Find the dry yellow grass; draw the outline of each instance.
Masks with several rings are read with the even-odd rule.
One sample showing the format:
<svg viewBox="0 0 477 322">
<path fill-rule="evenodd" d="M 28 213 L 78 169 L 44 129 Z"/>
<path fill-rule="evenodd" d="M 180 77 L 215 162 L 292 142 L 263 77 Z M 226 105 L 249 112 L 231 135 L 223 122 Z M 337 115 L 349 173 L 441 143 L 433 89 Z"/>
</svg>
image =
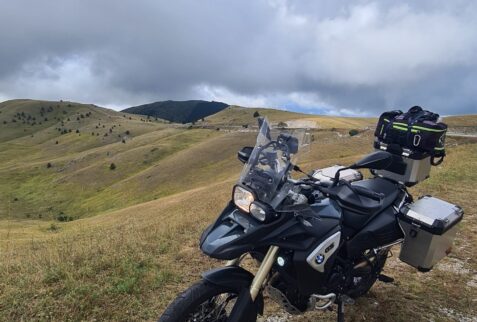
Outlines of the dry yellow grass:
<svg viewBox="0 0 477 322">
<path fill-rule="evenodd" d="M 458 116 L 449 116 L 444 118 L 444 122 L 450 127 L 458 126 L 459 127 L 468 126 L 477 127 L 477 115 L 462 115 Z"/>
<path fill-rule="evenodd" d="M 66 222 L 19 217 L 12 213 L 0 219 L 0 320 L 76 321 L 109 320 L 155 320 L 176 294 L 199 278 L 200 272 L 221 264 L 202 255 L 197 246 L 201 231 L 215 219 L 230 197 L 231 189 L 242 167 L 234 156 L 240 146 L 253 143 L 254 133 L 228 133 L 206 130 L 190 130 L 158 124 L 156 130 L 147 130 L 133 138 L 129 144 L 95 142 L 95 147 L 67 152 L 45 143 L 41 146 L 51 152 L 45 152 L 26 141 L 1 145 L 4 159 L 0 159 L 0 177 L 15 185 L 24 180 L 31 182 L 29 186 L 20 185 L 22 190 L 9 190 L 0 184 L 0 191 L 37 193 L 37 197 L 47 199 L 53 194 L 37 189 L 47 187 L 50 179 L 64 189 L 62 198 L 70 194 L 96 210 L 93 216 Z M 477 188 L 477 144 L 471 139 L 449 138 L 449 155 L 444 164 L 432 170 L 432 178 L 412 189 L 415 195 L 429 193 L 463 206 L 466 213 L 453 253 L 428 274 L 419 273 L 396 259 L 398 248 L 386 269 L 386 274 L 396 278 L 396 283 L 389 285 L 378 284 L 354 306 L 348 308 L 350 321 L 402 321 L 417 320 L 450 321 L 475 319 L 477 261 L 474 247 L 477 241 L 477 201 L 473 196 Z M 366 131 L 352 138 L 344 131 L 314 131 L 315 141 L 310 151 L 301 158 L 301 163 L 306 171 L 321 166 L 350 163 L 371 150 L 372 131 Z M 332 320 L 333 313 L 323 312 L 288 319 L 292 321 Z M 64 170 L 52 177 L 42 165 L 52 157 Z M 125 173 L 112 173 L 98 165 L 108 165 L 107 152 L 112 153 L 111 157 Z M 75 186 L 91 186 L 100 190 L 89 196 L 79 194 Z M 188 139 L 193 140 L 193 144 L 170 150 L 166 148 Z M 164 156 L 150 158 L 153 148 L 163 149 Z M 282 313 L 272 304 L 267 311 L 268 316 Z M 102 202 L 108 201 L 110 210 L 101 210 Z M 23 209 L 12 201 L 10 209 Z M 78 142 L 72 137 L 71 145 Z M 144 123 L 137 119 L 138 127 Z M 15 160 L 18 151 L 23 151 Z"/>
<path fill-rule="evenodd" d="M 220 264 L 201 255 L 197 248 L 199 234 L 216 216 L 228 199 L 234 179 L 224 181 L 102 215 L 57 225 L 58 231 L 50 231 L 47 223 L 37 223 L 24 229 L 20 241 L 10 234 L 7 238 L 3 229 L 1 234 L 2 270 L 2 316 L 7 319 L 46 319 L 153 320 L 177 293 L 199 277 L 201 271 Z M 474 288 L 466 285 L 472 280 L 477 264 L 472 255 L 476 240 L 475 201 L 467 197 L 469 191 L 475 191 L 475 164 L 468 168 L 461 162 L 476 154 L 476 145 L 454 148 L 447 163 L 457 165 L 453 168 L 442 166 L 419 190 L 434 194 L 464 206 L 466 214 L 455 252 L 431 273 L 422 274 L 392 258 L 388 266 L 386 273 L 397 278 L 397 285 L 377 284 L 368 296 L 359 300 L 357 305 L 349 308 L 350 321 L 378 321 L 384 319 L 398 321 L 419 320 L 424 317 L 441 321 L 453 321 L 452 315 L 447 317 L 441 313 L 448 309 L 467 317 L 475 315 L 472 303 L 477 294 Z M 292 321 L 308 321 L 317 317 L 332 319 L 332 313 L 310 313 L 302 317 L 294 317 Z M 320 161 L 325 165 L 336 163 L 333 159 Z M 462 176 L 471 174 L 469 178 L 462 181 Z M 241 169 L 237 162 L 235 174 Z M 18 225 L 10 231 L 18 231 Z M 277 313 L 268 311 L 269 316 Z M 440 185 L 446 180 L 447 186 Z M 458 175 L 463 170 L 468 172 Z"/>
<path fill-rule="evenodd" d="M 361 129 L 375 124 L 376 118 L 357 118 L 347 117 L 319 116 L 272 109 L 258 108 L 247 108 L 236 106 L 232 106 L 220 112 L 206 118 L 204 124 L 218 126 L 242 126 L 240 125 L 256 126 L 257 121 L 253 116 L 256 111 L 261 116 L 266 116 L 270 122 L 275 123 L 291 121 L 290 125 L 300 121 L 317 128 L 324 129 L 338 128 L 341 129 L 350 129 L 354 128 Z"/>
</svg>

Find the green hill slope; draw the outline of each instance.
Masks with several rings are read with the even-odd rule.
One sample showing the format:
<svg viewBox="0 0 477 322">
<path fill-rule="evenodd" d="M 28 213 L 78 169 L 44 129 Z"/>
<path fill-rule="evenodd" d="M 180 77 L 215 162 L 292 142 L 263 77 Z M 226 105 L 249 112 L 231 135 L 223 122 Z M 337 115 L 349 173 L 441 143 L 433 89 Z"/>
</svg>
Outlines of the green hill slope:
<svg viewBox="0 0 477 322">
<path fill-rule="evenodd" d="M 149 116 L 155 118 L 160 118 L 177 123 L 186 123 L 195 122 L 210 115 L 214 114 L 226 108 L 229 105 L 219 102 L 210 102 L 197 100 L 181 101 L 175 101 L 167 100 L 128 108 L 122 111 L 124 112 Z"/>
</svg>

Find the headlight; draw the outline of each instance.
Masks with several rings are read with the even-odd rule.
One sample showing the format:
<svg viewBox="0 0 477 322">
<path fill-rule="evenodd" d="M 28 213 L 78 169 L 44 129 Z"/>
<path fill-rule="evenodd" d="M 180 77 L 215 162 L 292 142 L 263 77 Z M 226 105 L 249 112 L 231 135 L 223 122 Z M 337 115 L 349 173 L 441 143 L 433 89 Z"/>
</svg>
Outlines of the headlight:
<svg viewBox="0 0 477 322">
<path fill-rule="evenodd" d="M 233 196 L 233 200 L 236 206 L 245 212 L 248 213 L 250 212 L 250 206 L 254 200 L 255 199 L 253 193 L 244 188 L 240 186 L 236 186 L 234 187 Z"/>
<path fill-rule="evenodd" d="M 271 207 L 263 203 L 256 201 L 251 204 L 250 209 L 250 214 L 258 220 L 262 222 L 268 222 L 272 220 L 276 217 L 276 214 Z"/>
</svg>

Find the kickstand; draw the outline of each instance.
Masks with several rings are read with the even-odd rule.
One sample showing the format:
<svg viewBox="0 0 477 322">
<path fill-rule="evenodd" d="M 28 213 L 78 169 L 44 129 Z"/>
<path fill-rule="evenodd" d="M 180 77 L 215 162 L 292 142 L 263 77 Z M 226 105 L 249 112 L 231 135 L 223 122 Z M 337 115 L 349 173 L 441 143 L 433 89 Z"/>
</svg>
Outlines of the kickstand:
<svg viewBox="0 0 477 322">
<path fill-rule="evenodd" d="M 341 299 L 339 299 L 337 303 L 338 306 L 337 311 L 337 321 L 340 322 L 345 322 L 345 317 L 344 319 L 345 311 L 345 304 L 343 300 Z"/>
</svg>

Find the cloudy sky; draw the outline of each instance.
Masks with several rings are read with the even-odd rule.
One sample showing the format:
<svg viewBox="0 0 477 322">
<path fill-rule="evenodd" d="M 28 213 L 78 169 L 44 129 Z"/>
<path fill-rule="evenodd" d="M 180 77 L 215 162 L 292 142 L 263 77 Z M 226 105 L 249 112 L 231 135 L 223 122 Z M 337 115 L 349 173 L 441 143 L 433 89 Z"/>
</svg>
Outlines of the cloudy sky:
<svg viewBox="0 0 477 322">
<path fill-rule="evenodd" d="M 375 115 L 386 109 L 404 109 L 417 104 L 446 115 L 451 114 L 477 113 L 477 2 L 472 0 L 357 1 L 277 0 L 189 0 L 162 1 L 158 0 L 119 1 L 115 0 L 0 0 L 0 101 L 13 98 L 61 99 L 98 104 L 116 109 L 166 99 L 195 99 L 216 100 L 238 105 L 275 107 L 305 112 L 347 115 Z"/>
</svg>

